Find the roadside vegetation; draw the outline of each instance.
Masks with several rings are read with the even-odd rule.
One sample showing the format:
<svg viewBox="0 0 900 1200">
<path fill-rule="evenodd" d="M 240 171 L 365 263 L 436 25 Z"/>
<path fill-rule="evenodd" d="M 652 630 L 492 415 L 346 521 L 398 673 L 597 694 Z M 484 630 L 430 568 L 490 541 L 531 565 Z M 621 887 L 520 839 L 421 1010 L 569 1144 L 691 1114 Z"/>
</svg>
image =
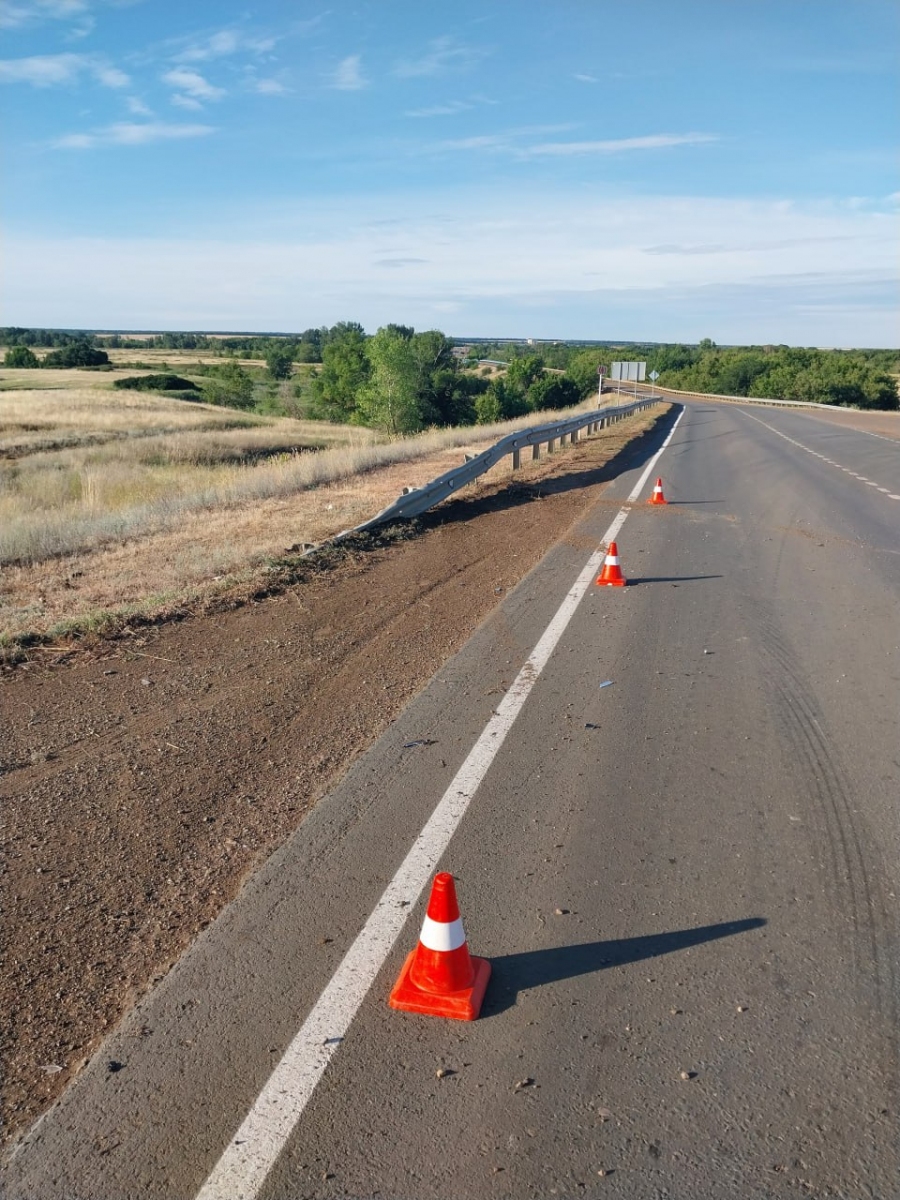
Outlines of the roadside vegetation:
<svg viewBox="0 0 900 1200">
<path fill-rule="evenodd" d="M 367 490 L 361 478 L 380 467 L 415 460 L 461 446 L 471 447 L 475 431 L 467 426 L 436 428 L 399 437 L 361 424 L 282 416 L 177 398 L 191 381 L 185 374 L 98 378 L 88 371 L 46 370 L 34 382 L 47 382 L 47 389 L 7 387 L 27 372 L 0 371 L 0 496 L 0 565 L 27 566 L 176 528 L 190 514 L 242 508 L 354 478 L 362 494 Z M 489 439 L 542 418 L 524 412 L 518 420 L 479 427 L 477 440 Z M 146 388 L 174 382 L 177 387 L 166 395 Z M 371 386 L 362 403 L 378 404 Z"/>
<path fill-rule="evenodd" d="M 393 440 L 363 427 L 267 417 L 140 393 L 83 389 L 44 393 L 44 418 L 68 400 L 65 429 L 11 429 L 12 405 L 40 410 L 40 394 L 18 391 L 0 393 L 0 502 L 0 661 L 17 659 L 32 643 L 117 630 L 136 620 L 157 619 L 230 597 L 264 591 L 299 567 L 304 546 L 319 543 L 365 520 L 393 502 L 405 488 L 422 485 L 513 430 L 545 419 L 532 415 L 498 425 L 437 429 Z M 508 458 L 488 472 L 487 482 L 508 480 L 511 467 Z M 630 436 L 635 417 L 609 434 L 611 446 Z M 535 469 L 546 471 L 551 465 L 525 462 L 516 478 L 526 483 Z M 51 438 L 70 443 L 46 449 Z"/>
<path fill-rule="evenodd" d="M 561 343 L 539 347 L 544 366 L 563 370 L 583 395 L 596 386 L 598 366 L 616 360 L 646 361 L 648 373 L 658 371 L 660 386 L 706 393 L 824 403 L 866 409 L 894 410 L 898 408 L 897 376 L 900 371 L 900 353 L 896 350 L 828 350 L 772 345 L 753 347 L 721 347 L 706 338 L 697 345 L 605 344 L 590 348 Z M 481 357 L 508 360 L 511 367 L 535 351 L 517 344 L 478 344 L 477 351 Z"/>
<path fill-rule="evenodd" d="M 707 393 L 827 403 L 867 409 L 897 410 L 900 355 L 895 349 L 827 350 L 787 346 L 721 347 L 706 338 L 698 344 L 476 342 L 458 348 L 443 332 L 390 324 L 368 337 L 360 324 L 347 321 L 293 335 L 224 335 L 168 333 L 129 336 L 12 327 L 0 330 L 0 343 L 7 347 L 3 366 L 25 371 L 70 367 L 103 373 L 125 368 L 171 376 L 176 366 L 183 378 L 116 386 L 140 386 L 185 399 L 195 388 L 207 403 L 261 413 L 367 426 L 397 436 L 432 427 L 485 423 L 571 406 L 596 391 L 598 366 L 619 359 L 645 360 L 663 386 Z"/>
</svg>

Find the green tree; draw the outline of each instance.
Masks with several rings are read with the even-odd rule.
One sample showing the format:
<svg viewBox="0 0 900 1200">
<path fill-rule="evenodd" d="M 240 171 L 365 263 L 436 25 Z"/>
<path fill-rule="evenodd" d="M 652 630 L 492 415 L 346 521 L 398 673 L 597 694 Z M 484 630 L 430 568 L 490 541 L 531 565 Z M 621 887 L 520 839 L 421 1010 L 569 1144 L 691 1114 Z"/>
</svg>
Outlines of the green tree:
<svg viewBox="0 0 900 1200">
<path fill-rule="evenodd" d="M 212 404 L 243 409 L 253 408 L 254 400 L 252 378 L 234 361 L 229 361 L 216 368 L 216 374 L 205 380 L 203 400 Z"/>
<path fill-rule="evenodd" d="M 533 384 L 544 375 L 544 361 L 539 355 L 528 355 L 524 357 L 513 359 L 506 370 L 506 379 L 508 384 L 526 394 Z"/>
<path fill-rule="evenodd" d="M 4 366 L 8 367 L 25 368 L 35 368 L 39 367 L 40 363 L 37 357 L 27 346 L 21 345 L 17 345 L 7 349 L 4 359 Z"/>
<path fill-rule="evenodd" d="M 412 344 L 412 333 L 407 336 L 405 327 L 387 326 L 379 329 L 367 345 L 367 351 L 371 367 L 370 381 L 358 393 L 356 416 L 362 423 L 385 430 L 394 436 L 418 431 L 423 425 L 423 416 L 417 387 L 419 372 Z"/>
<path fill-rule="evenodd" d="M 430 394 L 431 410 L 435 415 L 433 419 L 439 424 L 453 426 L 473 424 L 476 420 L 476 401 L 489 387 L 484 379 L 464 373 L 454 367 L 438 369 L 431 377 L 431 390 Z"/>
<path fill-rule="evenodd" d="M 509 420 L 526 414 L 530 410 L 527 400 L 522 390 L 501 376 L 492 380 L 485 393 L 476 398 L 475 407 L 478 423 L 487 424 L 502 420 Z"/>
<path fill-rule="evenodd" d="M 366 351 L 366 339 L 361 326 L 350 323 L 343 323 L 330 331 L 322 352 L 322 369 L 311 386 L 312 411 L 317 417 L 338 422 L 346 422 L 354 418 L 359 394 L 370 378 L 371 368 Z"/>
<path fill-rule="evenodd" d="M 598 368 L 601 362 L 608 363 L 609 357 L 604 350 L 590 349 L 579 352 L 571 358 L 565 376 L 576 386 L 580 398 L 585 398 L 589 395 L 597 393 L 599 384 Z"/>
<path fill-rule="evenodd" d="M 290 348 L 283 344 L 274 343 L 267 352 L 265 358 L 270 377 L 276 380 L 285 380 L 291 377 L 292 372 L 293 360 Z"/>
<path fill-rule="evenodd" d="M 528 404 L 532 410 L 559 409 L 570 407 L 578 404 L 582 397 L 577 385 L 564 375 L 545 374 L 531 385 L 527 394 Z"/>
</svg>

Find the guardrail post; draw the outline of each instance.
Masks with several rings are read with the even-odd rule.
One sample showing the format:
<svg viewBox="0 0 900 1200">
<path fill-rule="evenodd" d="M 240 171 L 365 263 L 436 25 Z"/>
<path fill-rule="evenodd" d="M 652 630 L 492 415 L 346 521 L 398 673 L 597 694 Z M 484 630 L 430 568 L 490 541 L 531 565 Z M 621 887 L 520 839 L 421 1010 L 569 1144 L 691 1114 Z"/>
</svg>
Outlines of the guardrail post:
<svg viewBox="0 0 900 1200">
<path fill-rule="evenodd" d="M 512 470 L 514 471 L 519 469 L 521 464 L 520 455 L 520 449 L 516 448 L 512 454 Z"/>
<path fill-rule="evenodd" d="M 548 455 L 552 455 L 554 453 L 555 445 L 555 438 L 550 438 L 548 441 Z"/>
<path fill-rule="evenodd" d="M 532 461 L 540 459 L 540 443 L 535 443 L 532 447 Z"/>
</svg>

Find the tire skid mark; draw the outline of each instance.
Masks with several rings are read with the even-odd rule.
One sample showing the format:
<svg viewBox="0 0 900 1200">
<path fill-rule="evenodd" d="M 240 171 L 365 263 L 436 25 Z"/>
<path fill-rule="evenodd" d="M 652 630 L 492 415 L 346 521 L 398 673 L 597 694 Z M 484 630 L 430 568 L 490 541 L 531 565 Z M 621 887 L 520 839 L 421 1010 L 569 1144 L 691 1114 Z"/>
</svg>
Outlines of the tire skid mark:
<svg viewBox="0 0 900 1200">
<path fill-rule="evenodd" d="M 854 968 L 859 980 L 871 979 L 874 985 L 874 1001 L 886 1050 L 885 1063 L 893 1089 L 900 1087 L 897 1032 L 897 972 L 891 948 L 893 918 L 880 881 L 887 877 L 880 849 L 856 810 L 862 798 L 854 796 L 854 785 L 827 730 L 825 719 L 794 655 L 770 618 L 761 625 L 761 647 L 773 666 L 764 676 L 772 694 L 779 728 L 786 736 L 783 750 L 787 770 L 806 800 L 806 815 L 827 848 L 827 889 L 838 912 L 848 909 L 852 933 L 849 938 Z"/>
</svg>

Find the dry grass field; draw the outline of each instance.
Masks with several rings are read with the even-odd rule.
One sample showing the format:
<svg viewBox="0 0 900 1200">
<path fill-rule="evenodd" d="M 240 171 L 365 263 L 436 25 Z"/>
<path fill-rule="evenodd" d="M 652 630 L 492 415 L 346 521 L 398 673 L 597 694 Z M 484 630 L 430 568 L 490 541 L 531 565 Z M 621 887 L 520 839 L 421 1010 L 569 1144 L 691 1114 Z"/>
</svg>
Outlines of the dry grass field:
<svg viewBox="0 0 900 1200">
<path fill-rule="evenodd" d="M 266 563 L 299 543 L 315 543 L 363 521 L 393 501 L 405 486 L 419 486 L 512 429 L 546 420 L 535 416 L 499 426 L 441 430 L 390 442 L 366 429 L 259 415 L 156 395 L 111 390 L 112 373 L 0 370 L 0 648 L 12 649 L 26 639 L 108 626 L 112 618 L 155 613 L 223 591 L 265 569 Z M 494 468 L 494 475 L 510 471 L 507 462 Z M 17 386 L 23 374 L 33 387 Z"/>
</svg>

